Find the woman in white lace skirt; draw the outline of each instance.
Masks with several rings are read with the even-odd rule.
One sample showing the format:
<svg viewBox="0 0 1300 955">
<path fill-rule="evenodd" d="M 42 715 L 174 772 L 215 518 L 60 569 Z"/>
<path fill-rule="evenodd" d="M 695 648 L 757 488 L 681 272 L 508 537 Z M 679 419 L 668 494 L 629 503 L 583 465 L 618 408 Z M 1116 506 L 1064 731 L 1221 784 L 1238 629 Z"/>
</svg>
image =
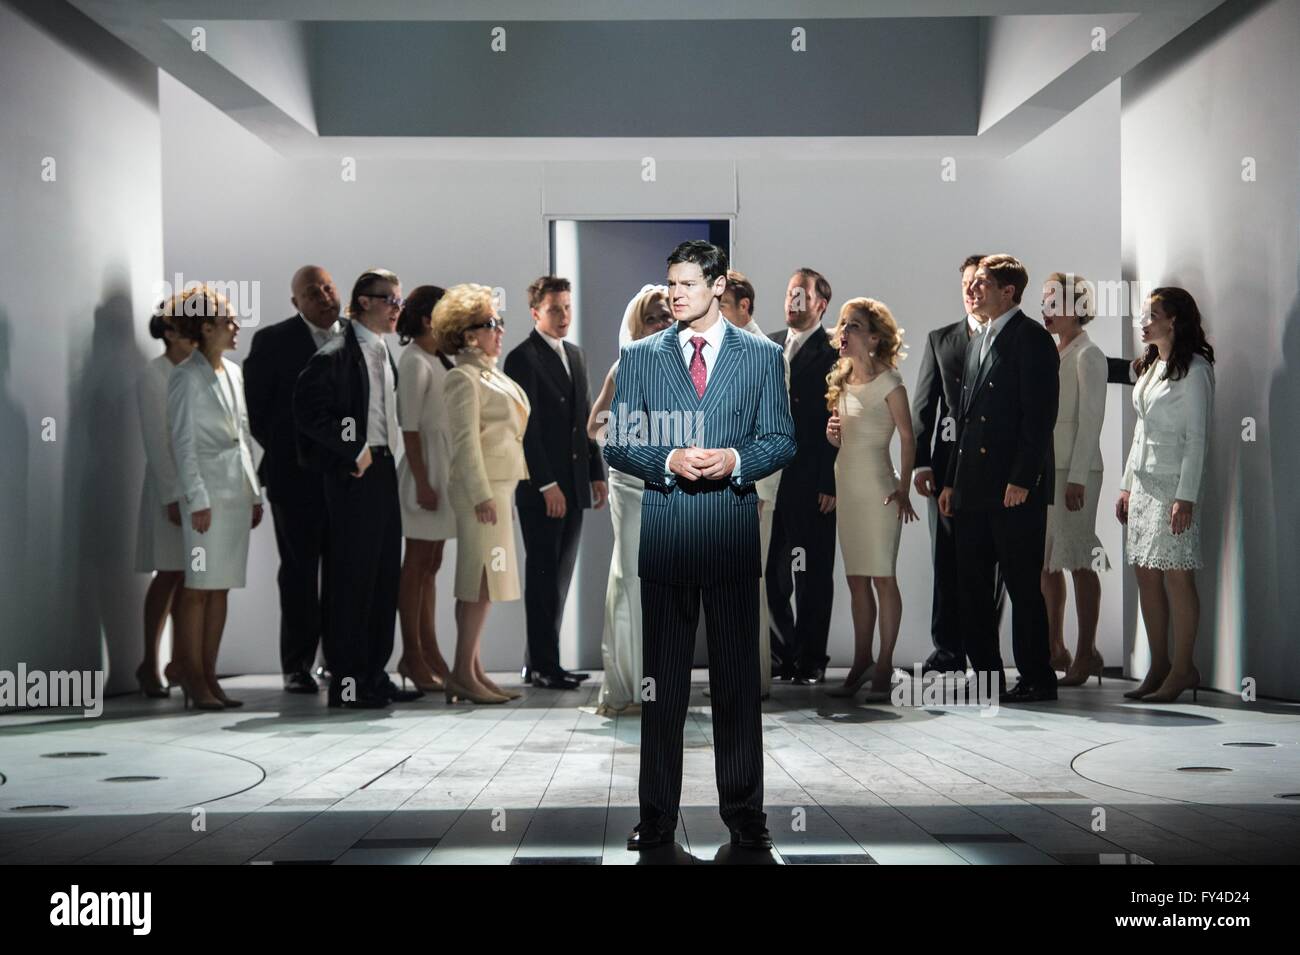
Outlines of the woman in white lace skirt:
<svg viewBox="0 0 1300 955">
<path fill-rule="evenodd" d="M 1128 563 L 1135 567 L 1144 624 L 1150 643 L 1151 668 L 1141 685 L 1124 696 L 1154 702 L 1172 702 L 1187 689 L 1196 690 L 1200 676 L 1193 663 L 1194 643 L 1199 623 L 1199 602 L 1194 571 L 1202 567 L 1199 502 L 1214 392 L 1214 352 L 1205 337 L 1198 308 L 1192 296 L 1181 288 L 1164 287 L 1153 290 L 1144 307 L 1141 327 L 1144 352 L 1134 363 L 1137 380 L 1132 398 L 1137 420 L 1116 509 L 1118 519 L 1127 525 L 1126 547 Z M 1168 631 L 1172 630 L 1174 652 L 1170 661 Z"/>
<path fill-rule="evenodd" d="M 1101 594 L 1099 572 L 1109 566 L 1095 529 L 1103 473 L 1100 437 L 1104 419 L 1108 368 L 1105 355 L 1084 329 L 1096 314 L 1091 287 L 1081 276 L 1056 272 L 1049 276 L 1043 290 L 1042 312 L 1045 328 L 1058 338 L 1059 374 L 1059 403 L 1053 438 L 1055 465 L 1055 497 L 1048 510 L 1046 544 L 1040 585 L 1047 607 L 1052 666 L 1065 672 L 1057 686 L 1079 686 L 1095 675 L 1100 683 L 1104 662 L 1095 645 Z M 1067 570 L 1072 577 L 1078 628 L 1078 651 L 1072 659 L 1064 641 Z"/>
<path fill-rule="evenodd" d="M 610 467 L 609 480 L 611 517 L 614 536 L 614 545 L 607 585 L 602 643 L 603 680 L 598 699 L 597 714 L 610 715 L 639 707 L 642 664 L 642 618 L 638 561 L 643 481 Z M 620 346 L 666 329 L 672 322 L 664 286 L 647 285 L 631 301 L 625 311 L 620 337 Z M 588 434 L 603 447 L 608 424 L 618 425 L 611 418 L 611 408 L 618 364 L 615 360 L 593 405 L 588 424 Z"/>
</svg>

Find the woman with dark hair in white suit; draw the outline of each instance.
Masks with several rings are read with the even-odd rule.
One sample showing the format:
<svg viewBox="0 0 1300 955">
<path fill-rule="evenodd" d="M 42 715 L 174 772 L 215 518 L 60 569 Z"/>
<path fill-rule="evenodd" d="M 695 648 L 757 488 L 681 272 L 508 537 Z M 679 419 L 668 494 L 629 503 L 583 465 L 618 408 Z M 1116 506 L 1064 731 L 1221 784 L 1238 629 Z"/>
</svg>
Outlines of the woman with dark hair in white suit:
<svg viewBox="0 0 1300 955">
<path fill-rule="evenodd" d="M 176 298 L 162 303 L 149 320 L 150 336 L 163 342 L 164 352 L 149 362 L 137 381 L 137 399 L 146 464 L 139 511 L 135 571 L 153 574 L 144 599 L 144 656 L 135 674 L 142 695 L 160 698 L 169 696 L 169 688 L 158 679 L 159 645 L 165 620 L 171 612 L 175 629 L 176 597 L 184 581 L 184 553 L 179 500 L 180 494 L 167 420 L 168 383 L 173 369 L 192 354 L 194 342 L 177 332 L 170 318 Z"/>
<path fill-rule="evenodd" d="M 243 704 L 226 696 L 216 679 L 216 664 L 226 617 L 228 589 L 244 587 L 250 531 L 262 518 L 261 492 L 252 457 L 252 444 L 240 368 L 222 355 L 236 346 L 239 324 L 223 296 L 203 286 L 186 293 L 172 319 L 179 332 L 194 341 L 196 350 L 173 370 L 168 389 L 168 416 L 175 464 L 184 501 L 182 530 L 184 539 L 185 575 L 178 614 L 179 629 L 167 677 L 181 685 L 188 704 L 192 700 L 197 708 L 214 710 Z"/>
<path fill-rule="evenodd" d="M 1190 294 L 1178 287 L 1155 288 L 1148 299 L 1141 326 L 1144 352 L 1133 364 L 1138 376 L 1132 401 L 1138 416 L 1116 507 L 1117 518 L 1127 525 L 1126 546 L 1128 563 L 1134 565 L 1139 588 L 1139 601 L 1150 646 L 1151 668 L 1140 686 L 1124 695 L 1150 702 L 1173 702 L 1188 688 L 1195 694 L 1200 681 L 1193 654 L 1200 610 L 1194 571 L 1203 566 L 1200 540 L 1201 484 L 1204 473 L 1214 388 L 1214 351 L 1206 339 L 1198 307 Z M 1168 632 L 1172 629 L 1172 662 L 1168 648 Z"/>
<path fill-rule="evenodd" d="M 1079 686 L 1095 675 L 1100 685 L 1104 661 L 1095 647 L 1101 592 L 1097 570 L 1110 568 L 1095 529 L 1103 470 L 1100 437 L 1104 419 L 1108 368 L 1105 355 L 1084 330 L 1095 314 L 1091 287 L 1081 276 L 1056 272 L 1049 276 L 1043 290 L 1042 314 L 1046 330 L 1058 337 L 1059 375 L 1058 412 L 1054 431 L 1055 497 L 1048 509 L 1045 557 L 1040 583 L 1047 608 L 1052 668 L 1065 671 L 1057 686 Z M 1069 570 L 1073 579 L 1079 638 L 1076 656 L 1071 658 L 1063 637 L 1066 591 L 1064 572 Z"/>
</svg>

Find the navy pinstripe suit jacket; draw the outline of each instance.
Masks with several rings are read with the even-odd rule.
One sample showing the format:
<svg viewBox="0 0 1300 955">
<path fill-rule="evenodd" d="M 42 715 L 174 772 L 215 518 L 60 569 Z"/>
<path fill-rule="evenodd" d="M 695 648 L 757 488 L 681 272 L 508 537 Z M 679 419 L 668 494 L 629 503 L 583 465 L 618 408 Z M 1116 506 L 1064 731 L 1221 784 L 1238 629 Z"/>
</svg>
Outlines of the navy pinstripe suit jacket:
<svg viewBox="0 0 1300 955">
<path fill-rule="evenodd" d="M 754 482 L 785 467 L 795 455 L 796 447 L 781 349 L 761 336 L 746 334 L 719 317 L 726 329 L 702 399 L 697 396 L 679 346 L 676 326 L 622 348 L 604 455 L 609 466 L 644 480 L 638 571 L 642 579 L 681 584 L 704 584 L 761 577 L 759 531 Z M 686 481 L 664 471 L 669 451 L 690 445 L 706 448 L 735 448 L 741 467 L 728 479 Z"/>
</svg>

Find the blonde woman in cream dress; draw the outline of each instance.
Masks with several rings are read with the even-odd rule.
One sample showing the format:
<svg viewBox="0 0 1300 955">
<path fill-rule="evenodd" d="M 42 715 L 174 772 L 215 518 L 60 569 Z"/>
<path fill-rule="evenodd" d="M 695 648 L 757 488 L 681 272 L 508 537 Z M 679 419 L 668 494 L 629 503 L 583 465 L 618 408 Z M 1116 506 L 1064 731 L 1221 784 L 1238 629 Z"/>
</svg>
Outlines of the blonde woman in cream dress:
<svg viewBox="0 0 1300 955">
<path fill-rule="evenodd" d="M 531 409 L 526 393 L 497 367 L 505 324 L 496 312 L 490 288 L 469 283 L 448 289 L 433 311 L 431 325 L 437 350 L 455 356 L 456 366 L 446 374 L 443 394 L 451 452 L 448 493 L 456 520 L 457 557 L 455 583 L 457 637 L 456 656 L 444 689 L 447 702 L 502 703 L 521 694 L 505 691 L 487 677 L 479 656 L 479 644 L 490 603 L 517 600 L 521 595 L 516 555 L 513 512 L 515 486 L 528 476 L 522 441 Z"/>
<path fill-rule="evenodd" d="M 911 478 L 916 446 L 906 389 L 896 368 L 902 345 L 902 334 L 887 306 L 870 298 L 855 298 L 844 303 L 833 337 L 842 355 L 828 376 L 827 403 L 832 413 L 827 426 L 827 440 L 840 449 L 835 462 L 837 531 L 850 592 L 855 642 L 854 662 L 842 686 L 829 690 L 831 696 L 853 696 L 864 682 L 871 679 L 867 702 L 888 699 L 893 669 L 892 657 L 901 624 L 902 601 L 895 574 L 902 524 L 918 519 L 910 500 Z M 901 473 L 895 471 L 890 456 L 890 445 L 895 429 L 901 438 Z M 878 618 L 881 640 L 880 655 L 873 664 L 870 642 Z"/>
</svg>

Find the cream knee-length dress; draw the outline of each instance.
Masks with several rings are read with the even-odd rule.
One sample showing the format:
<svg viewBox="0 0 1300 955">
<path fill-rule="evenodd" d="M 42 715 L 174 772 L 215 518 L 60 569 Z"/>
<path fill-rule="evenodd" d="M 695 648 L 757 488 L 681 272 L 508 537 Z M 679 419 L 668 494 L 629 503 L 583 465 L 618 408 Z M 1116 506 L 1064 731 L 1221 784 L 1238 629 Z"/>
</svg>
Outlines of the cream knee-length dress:
<svg viewBox="0 0 1300 955">
<path fill-rule="evenodd" d="M 858 385 L 845 384 L 841 401 L 841 446 L 835 462 L 837 531 L 846 576 L 894 577 L 902 527 L 896 504 L 885 504 L 886 497 L 896 489 L 899 478 L 890 458 L 890 444 L 895 428 L 893 417 L 884 399 L 903 383 L 897 370 L 887 369 L 870 382 Z"/>
</svg>

